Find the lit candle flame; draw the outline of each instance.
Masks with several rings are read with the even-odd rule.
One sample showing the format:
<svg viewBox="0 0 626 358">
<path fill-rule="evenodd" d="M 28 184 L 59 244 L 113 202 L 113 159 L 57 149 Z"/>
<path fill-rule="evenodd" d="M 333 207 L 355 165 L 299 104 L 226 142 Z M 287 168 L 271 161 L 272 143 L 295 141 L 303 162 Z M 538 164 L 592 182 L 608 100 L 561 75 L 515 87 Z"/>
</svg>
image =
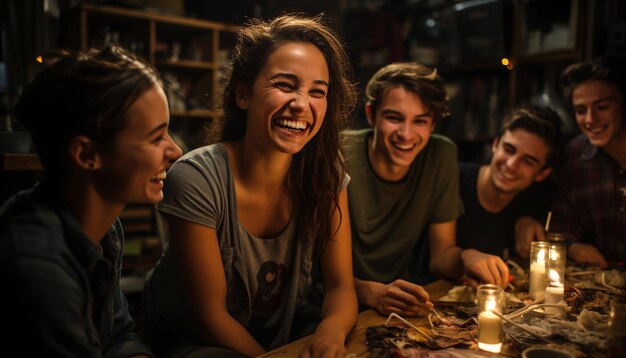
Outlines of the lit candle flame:
<svg viewBox="0 0 626 358">
<path fill-rule="evenodd" d="M 542 264 L 540 265 L 545 265 L 545 253 L 544 249 L 540 249 L 537 254 L 537 263 Z"/>
<path fill-rule="evenodd" d="M 491 312 L 495 310 L 496 306 L 496 303 L 494 298 L 488 298 L 485 304 L 485 309 L 487 312 Z"/>
<path fill-rule="evenodd" d="M 551 269 L 549 270 L 549 274 L 550 282 L 553 284 L 560 284 L 560 276 L 558 272 L 556 270 Z"/>
<path fill-rule="evenodd" d="M 560 257 L 559 252 L 556 250 L 550 250 L 549 253 L 550 259 L 551 261 L 555 261 L 559 259 Z"/>
</svg>

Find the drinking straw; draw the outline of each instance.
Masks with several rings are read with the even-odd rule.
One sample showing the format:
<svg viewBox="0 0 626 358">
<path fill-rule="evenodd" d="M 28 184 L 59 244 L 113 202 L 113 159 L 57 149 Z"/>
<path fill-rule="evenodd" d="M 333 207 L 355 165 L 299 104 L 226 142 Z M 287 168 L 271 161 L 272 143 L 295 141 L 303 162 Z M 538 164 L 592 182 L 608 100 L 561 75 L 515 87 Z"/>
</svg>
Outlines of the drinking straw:
<svg viewBox="0 0 626 358">
<path fill-rule="evenodd" d="M 549 231 L 549 227 L 552 213 L 553 212 L 549 211 L 548 214 L 545 226 L 545 232 L 548 232 Z"/>
</svg>

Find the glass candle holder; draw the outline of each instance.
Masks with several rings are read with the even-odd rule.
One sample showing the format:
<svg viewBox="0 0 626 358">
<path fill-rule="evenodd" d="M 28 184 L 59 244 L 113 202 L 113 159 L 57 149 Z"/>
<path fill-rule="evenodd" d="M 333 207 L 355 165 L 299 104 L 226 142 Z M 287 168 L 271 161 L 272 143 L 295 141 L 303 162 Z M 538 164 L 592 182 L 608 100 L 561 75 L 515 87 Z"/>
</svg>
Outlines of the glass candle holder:
<svg viewBox="0 0 626 358">
<path fill-rule="evenodd" d="M 611 302 L 611 309 L 610 313 L 608 334 L 607 336 L 608 354 L 608 358 L 626 357 L 626 296 L 614 296 Z"/>
<path fill-rule="evenodd" d="M 531 242 L 530 253 L 529 289 L 529 293 L 533 300 L 536 300 L 544 296 L 546 287 L 546 260 L 548 256 L 548 252 L 550 245 L 548 242 L 542 241 L 537 241 L 535 242 Z"/>
<path fill-rule="evenodd" d="M 503 290 L 498 286 L 491 284 L 484 284 L 477 287 L 478 323 L 478 348 L 490 352 L 497 353 L 501 352 L 503 337 L 502 319 L 492 312 L 503 313 L 506 302 Z"/>
<path fill-rule="evenodd" d="M 546 281 L 545 304 L 557 304 L 563 301 L 564 291 L 564 283 L 566 259 L 565 246 L 560 244 L 550 244 L 546 262 Z M 546 307 L 545 312 L 549 314 L 562 314 L 562 310 L 555 307 Z"/>
<path fill-rule="evenodd" d="M 563 234 L 561 233 L 551 232 L 547 232 L 546 235 L 546 241 L 552 243 L 560 243 L 565 244 L 565 238 Z"/>
<path fill-rule="evenodd" d="M 562 233 L 552 232 L 547 232 L 546 235 L 546 241 L 552 245 L 557 245 L 561 246 L 565 256 L 566 254 L 566 250 L 565 237 Z"/>
</svg>

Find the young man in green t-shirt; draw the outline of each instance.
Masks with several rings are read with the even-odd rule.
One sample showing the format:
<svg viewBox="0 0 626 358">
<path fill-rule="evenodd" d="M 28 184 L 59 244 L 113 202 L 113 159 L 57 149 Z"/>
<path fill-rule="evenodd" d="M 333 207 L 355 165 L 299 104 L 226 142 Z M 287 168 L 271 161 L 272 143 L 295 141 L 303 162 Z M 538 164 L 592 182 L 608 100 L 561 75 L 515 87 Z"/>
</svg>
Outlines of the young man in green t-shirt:
<svg viewBox="0 0 626 358">
<path fill-rule="evenodd" d="M 343 152 L 351 179 L 348 189 L 353 241 L 353 258 L 357 292 L 361 306 L 370 307 L 385 315 L 394 312 L 408 316 L 414 315 L 419 306 L 430 305 L 428 294 L 422 287 L 409 281 L 409 267 L 417 244 L 427 233 L 430 246 L 430 271 L 436 276 L 455 280 L 466 275 L 478 282 L 494 283 L 506 287 L 509 268 L 500 258 L 473 250 L 463 250 L 455 244 L 456 219 L 464 211 L 459 195 L 459 180 L 456 147 L 449 139 L 432 133 L 437 122 L 448 115 L 448 103 L 442 80 L 434 70 L 414 63 L 395 63 L 380 69 L 369 82 L 366 89 L 367 98 L 366 113 L 368 121 L 373 128 L 346 132 Z"/>
</svg>

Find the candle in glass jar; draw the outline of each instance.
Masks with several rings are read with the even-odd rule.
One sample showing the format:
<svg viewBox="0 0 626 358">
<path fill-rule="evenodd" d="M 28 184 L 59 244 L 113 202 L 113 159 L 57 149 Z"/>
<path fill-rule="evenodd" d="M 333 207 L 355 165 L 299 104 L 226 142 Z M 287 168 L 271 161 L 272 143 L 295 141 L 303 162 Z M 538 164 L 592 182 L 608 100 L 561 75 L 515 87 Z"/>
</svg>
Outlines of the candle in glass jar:
<svg viewBox="0 0 626 358">
<path fill-rule="evenodd" d="M 535 300 L 543 296 L 546 289 L 545 270 L 545 263 L 533 263 L 530 265 L 529 288 L 529 293 L 534 300 Z"/>
<path fill-rule="evenodd" d="M 545 304 L 557 304 L 563 301 L 564 295 L 564 285 L 561 283 L 559 274 L 554 270 L 549 270 L 549 282 L 545 292 Z M 553 307 L 546 307 L 545 312 L 549 314 L 561 314 L 562 312 L 559 308 Z"/>
<path fill-rule="evenodd" d="M 546 263 L 547 243 L 543 242 L 533 242 L 531 245 L 531 258 L 529 278 L 529 295 L 535 300 L 544 296 L 546 285 L 546 280 L 545 278 L 546 274 L 545 267 Z"/>
<path fill-rule="evenodd" d="M 501 338 L 501 328 L 502 322 L 500 318 L 492 312 L 495 308 L 495 299 L 491 298 L 486 302 L 486 310 L 480 313 L 478 317 L 478 347 L 480 349 L 495 353 L 500 353 L 502 345 Z"/>
</svg>

